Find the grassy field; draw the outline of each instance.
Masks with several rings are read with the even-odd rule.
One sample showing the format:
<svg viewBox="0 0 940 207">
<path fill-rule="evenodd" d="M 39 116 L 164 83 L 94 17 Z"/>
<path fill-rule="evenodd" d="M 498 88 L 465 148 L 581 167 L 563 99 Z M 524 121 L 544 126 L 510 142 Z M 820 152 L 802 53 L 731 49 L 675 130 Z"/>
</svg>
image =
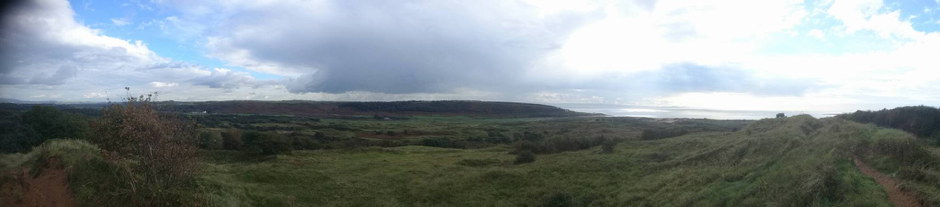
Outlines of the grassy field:
<svg viewBox="0 0 940 207">
<path fill-rule="evenodd" d="M 609 133 L 626 136 L 611 154 L 601 153 L 600 147 L 585 150 L 539 155 L 534 163 L 514 165 L 510 147 L 503 145 L 479 149 L 448 149 L 418 146 L 302 151 L 296 151 L 292 154 L 266 157 L 247 157 L 232 151 L 204 151 L 202 157 L 206 172 L 201 183 L 211 206 L 891 206 L 883 189 L 855 168 L 851 158 L 860 156 L 876 168 L 888 174 L 915 168 L 926 173 L 936 173 L 936 149 L 925 147 L 904 132 L 832 119 L 817 120 L 807 115 L 784 119 L 763 120 L 736 132 L 705 132 L 657 140 L 638 140 L 632 130 Z M 931 157 L 905 157 L 877 148 L 887 144 L 898 144 L 894 148 L 906 150 L 911 147 L 927 151 Z M 557 129 L 558 125 L 603 128 L 592 124 L 603 120 L 551 120 L 538 126 Z M 936 184 L 907 178 L 904 182 L 926 197 L 937 190 Z"/>
<path fill-rule="evenodd" d="M 656 119 L 599 117 L 568 118 L 485 119 L 462 117 L 415 117 L 399 120 L 369 119 L 330 119 L 316 120 L 296 119 L 247 123 L 253 126 L 277 125 L 294 126 L 303 133 L 324 132 L 330 135 L 355 138 L 378 131 L 422 131 L 424 135 L 400 135 L 370 139 L 417 140 L 430 137 L 461 139 L 498 132 L 509 135 L 527 132 L 540 133 L 546 141 L 557 139 L 588 139 L 604 135 L 618 141 L 612 153 L 605 153 L 601 146 L 578 150 L 560 150 L 537 154 L 535 163 L 514 164 L 517 145 L 493 144 L 478 148 L 457 149 L 413 145 L 397 147 L 368 146 L 364 147 L 293 151 L 289 154 L 262 156 L 227 150 L 201 150 L 199 157 L 203 172 L 196 182 L 199 191 L 195 194 L 204 206 L 892 206 L 884 189 L 856 168 L 852 159 L 858 159 L 901 182 L 903 189 L 918 198 L 926 206 L 940 206 L 940 150 L 904 132 L 832 118 L 818 119 L 806 115 L 780 119 L 768 119 L 757 121 L 730 121 L 691 119 Z M 100 150 L 81 141 L 54 141 L 25 154 L 1 155 L 0 169 L 7 170 L 28 166 L 38 166 L 47 157 L 80 157 L 84 159 L 66 159 L 64 168 L 70 169 L 69 183 L 78 202 L 101 199 L 101 192 L 121 192 L 126 186 L 98 186 L 116 168 L 100 163 Z M 681 136 L 655 139 L 640 139 L 645 129 L 683 130 L 690 133 Z"/>
</svg>

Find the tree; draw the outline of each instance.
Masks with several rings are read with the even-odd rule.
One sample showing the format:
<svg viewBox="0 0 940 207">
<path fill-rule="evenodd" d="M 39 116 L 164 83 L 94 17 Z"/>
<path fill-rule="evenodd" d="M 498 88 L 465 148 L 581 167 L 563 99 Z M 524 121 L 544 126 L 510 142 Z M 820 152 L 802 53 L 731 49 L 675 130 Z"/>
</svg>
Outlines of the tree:
<svg viewBox="0 0 940 207">
<path fill-rule="evenodd" d="M 30 126 L 42 135 L 43 141 L 47 139 L 63 138 L 82 139 L 86 137 L 90 130 L 85 118 L 81 115 L 69 112 L 62 111 L 51 106 L 35 105 L 28 111 L 20 116 L 23 123 Z"/>
<path fill-rule="evenodd" d="M 31 149 L 32 147 L 37 146 L 44 141 L 41 134 L 37 132 L 31 127 L 20 122 L 15 116 L 9 115 L 0 120 L 0 151 L 10 153 L 25 152 Z"/>
<path fill-rule="evenodd" d="M 104 152 L 106 158 L 114 163 L 124 163 L 130 166 L 132 176 L 124 177 L 135 186 L 137 206 L 192 205 L 189 201 L 184 201 L 183 197 L 190 196 L 176 192 L 190 192 L 195 184 L 195 179 L 198 173 L 197 152 L 197 137 L 195 129 L 195 122 L 182 120 L 172 116 L 162 116 L 154 110 L 149 97 L 127 97 L 124 103 L 113 103 L 103 108 L 102 117 L 92 123 L 94 135 L 89 140 L 97 144 Z M 178 203 L 171 204 L 164 201 L 173 201 Z"/>
</svg>

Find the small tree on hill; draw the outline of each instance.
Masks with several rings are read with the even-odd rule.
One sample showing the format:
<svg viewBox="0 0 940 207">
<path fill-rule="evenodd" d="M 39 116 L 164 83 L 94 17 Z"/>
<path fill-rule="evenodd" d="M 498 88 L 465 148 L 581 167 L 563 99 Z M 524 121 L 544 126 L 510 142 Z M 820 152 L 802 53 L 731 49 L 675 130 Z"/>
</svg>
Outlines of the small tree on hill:
<svg viewBox="0 0 940 207">
<path fill-rule="evenodd" d="M 190 121 L 183 121 L 173 116 L 161 116 L 151 105 L 150 96 L 128 97 L 124 103 L 113 103 L 103 108 L 101 118 L 92 123 L 94 135 L 89 140 L 99 145 L 105 153 L 107 158 L 117 163 L 129 163 L 131 173 L 139 176 L 128 176 L 126 182 L 133 186 L 132 198 L 137 206 L 192 205 L 181 198 L 192 195 L 177 194 L 175 189 L 191 189 L 194 185 L 195 178 L 198 171 L 195 123 Z"/>
</svg>

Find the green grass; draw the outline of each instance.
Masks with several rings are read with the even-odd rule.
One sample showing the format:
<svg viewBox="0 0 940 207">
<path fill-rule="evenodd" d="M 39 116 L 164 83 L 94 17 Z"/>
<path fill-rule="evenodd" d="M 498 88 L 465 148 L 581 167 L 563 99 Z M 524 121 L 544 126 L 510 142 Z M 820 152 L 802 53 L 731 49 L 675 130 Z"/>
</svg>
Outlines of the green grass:
<svg viewBox="0 0 940 207">
<path fill-rule="evenodd" d="M 361 130 L 455 130 L 453 137 L 482 136 L 488 129 L 508 134 L 527 131 L 544 133 L 546 137 L 570 137 L 589 138 L 602 135 L 622 140 L 612 153 L 601 153 L 600 146 L 585 150 L 538 155 L 534 163 L 513 165 L 512 147 L 504 145 L 475 149 L 451 149 L 417 146 L 296 151 L 288 155 L 259 157 L 233 151 L 202 151 L 199 158 L 204 172 L 198 180 L 198 195 L 206 206 L 891 206 L 883 188 L 855 168 L 852 159 L 857 157 L 885 174 L 894 176 L 929 205 L 937 205 L 940 200 L 940 169 L 937 165 L 938 151 L 904 132 L 830 118 L 818 119 L 807 116 L 797 116 L 784 119 L 764 119 L 734 132 L 727 130 L 697 132 L 677 137 L 654 140 L 638 140 L 640 130 L 650 127 L 673 127 L 725 129 L 737 126 L 744 122 L 697 120 L 663 123 L 648 119 L 606 118 L 512 119 L 493 120 L 461 117 L 429 117 L 390 121 L 364 120 L 325 120 L 313 123 L 320 125 L 339 124 Z M 75 168 L 70 175 L 70 184 L 79 200 L 85 204 L 117 204 L 120 196 L 127 187 L 113 181 L 120 168 L 100 161 L 100 151 L 92 145 L 79 141 L 52 141 L 26 154 L 0 155 L 0 168 L 7 169 L 33 164 L 47 157 L 61 157 L 64 164 Z"/>
<path fill-rule="evenodd" d="M 613 154 L 602 154 L 599 147 L 586 150 L 543 155 L 538 155 L 535 163 L 512 165 L 513 156 L 507 146 L 465 150 L 412 146 L 392 148 L 375 148 L 298 151 L 292 154 L 260 158 L 247 157 L 231 151 L 205 151 L 202 157 L 206 172 L 200 184 L 209 196 L 209 206 L 539 206 L 545 204 L 569 204 L 573 206 L 891 206 L 883 189 L 855 168 L 851 161 L 856 148 L 872 148 L 873 139 L 912 139 L 902 132 L 832 119 L 815 119 L 806 115 L 785 119 L 769 119 L 758 122 L 738 132 L 706 132 L 659 140 L 643 141 L 633 139 L 620 143 Z M 897 158 L 872 150 L 863 157 L 875 166 Z M 924 186 L 922 182 L 905 181 L 927 193 L 938 192 L 936 187 Z M 548 121 L 541 124 L 596 127 L 583 123 L 574 124 L 567 121 Z"/>
</svg>

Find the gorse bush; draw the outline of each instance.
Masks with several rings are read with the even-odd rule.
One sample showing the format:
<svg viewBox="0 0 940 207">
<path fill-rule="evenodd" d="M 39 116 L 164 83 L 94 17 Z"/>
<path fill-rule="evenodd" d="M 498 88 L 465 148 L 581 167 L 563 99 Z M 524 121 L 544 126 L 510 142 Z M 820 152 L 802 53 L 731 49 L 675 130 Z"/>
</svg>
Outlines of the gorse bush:
<svg viewBox="0 0 940 207">
<path fill-rule="evenodd" d="M 128 97 L 124 103 L 111 104 L 103 108 L 102 117 L 93 122 L 94 135 L 89 139 L 98 145 L 104 152 L 106 158 L 116 163 L 130 163 L 130 176 L 126 176 L 125 182 L 131 182 L 134 191 L 133 206 L 184 206 L 193 205 L 189 191 L 195 188 L 195 179 L 198 172 L 197 153 L 197 137 L 194 123 L 169 116 L 160 116 L 152 107 L 149 97 L 142 97 Z"/>
</svg>

